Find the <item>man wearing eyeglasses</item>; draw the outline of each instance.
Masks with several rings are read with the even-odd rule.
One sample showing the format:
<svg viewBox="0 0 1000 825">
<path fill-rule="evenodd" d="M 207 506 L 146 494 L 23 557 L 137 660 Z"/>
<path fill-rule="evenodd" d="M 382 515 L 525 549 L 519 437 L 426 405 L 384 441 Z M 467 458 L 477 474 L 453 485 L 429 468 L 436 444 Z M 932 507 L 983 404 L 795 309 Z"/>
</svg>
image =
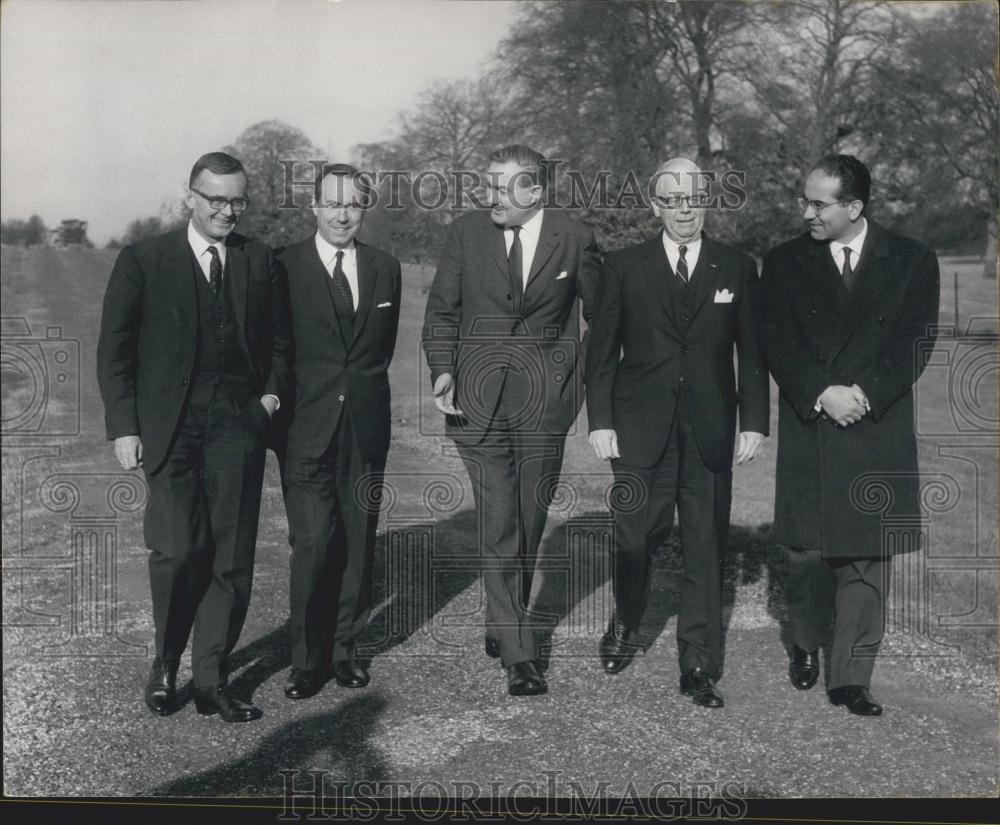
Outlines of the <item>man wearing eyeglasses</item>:
<svg viewBox="0 0 1000 825">
<path fill-rule="evenodd" d="M 295 347 L 293 368 L 295 388 L 289 405 L 283 407 L 276 425 L 292 554 L 290 562 L 290 630 L 293 664 L 284 689 L 287 698 L 298 701 L 315 695 L 331 675 L 342 688 L 362 688 L 370 682 L 366 663 L 355 655 L 355 641 L 370 616 L 372 571 L 383 474 L 390 440 L 391 418 L 388 370 L 395 348 L 401 301 L 401 273 L 399 260 L 357 239 L 370 198 L 369 182 L 357 169 L 344 163 L 324 166 L 317 205 L 313 207 L 318 232 L 278 252 L 279 264 L 287 274 Z"/>
<path fill-rule="evenodd" d="M 239 160 L 215 151 L 200 157 L 191 171 L 186 202 L 192 216 L 186 228 L 124 247 L 118 257 L 106 289 L 98 350 L 98 377 L 105 408 L 107 434 L 122 469 L 143 468 L 150 489 L 143 527 L 148 548 L 156 654 L 145 690 L 146 705 L 159 716 L 175 710 L 177 670 L 190 635 L 195 704 L 199 714 L 219 714 L 227 723 L 258 719 L 261 710 L 228 694 L 227 658 L 239 639 L 250 597 L 264 466 L 266 432 L 288 384 L 289 326 L 287 299 L 269 248 L 232 232 L 248 205 L 247 176 Z"/>
<path fill-rule="evenodd" d="M 725 703 L 716 683 L 721 676 L 722 630 L 721 558 L 727 547 L 733 466 L 757 457 L 769 425 L 769 380 L 757 337 L 756 304 L 757 272 L 752 258 L 703 235 L 708 177 L 689 159 L 677 158 L 664 163 L 653 176 L 653 211 L 663 228 L 653 239 L 606 256 L 587 354 L 586 384 L 591 446 L 598 458 L 610 461 L 621 493 L 611 498 L 615 525 L 612 576 L 615 611 L 598 651 L 605 672 L 619 674 L 643 645 L 638 630 L 649 598 L 652 554 L 667 540 L 677 508 L 684 566 L 677 626 L 680 691 L 702 707 L 719 708 Z M 739 361 L 734 375 L 734 349 Z"/>
<path fill-rule="evenodd" d="M 797 690 L 812 689 L 820 676 L 819 649 L 833 618 L 833 634 L 826 683 L 830 701 L 859 716 L 878 716 L 883 708 L 870 694 L 871 674 L 882 637 L 893 534 L 886 526 L 919 520 L 918 472 L 912 388 L 924 367 L 933 342 L 939 302 L 939 272 L 935 253 L 916 241 L 891 233 L 867 217 L 870 188 L 870 170 L 853 155 L 824 156 L 809 174 L 799 204 L 808 231 L 772 249 L 764 258 L 761 295 L 762 339 L 770 369 L 780 389 L 774 538 L 788 547 L 787 598 L 794 644 L 790 654 L 789 678 Z"/>
</svg>

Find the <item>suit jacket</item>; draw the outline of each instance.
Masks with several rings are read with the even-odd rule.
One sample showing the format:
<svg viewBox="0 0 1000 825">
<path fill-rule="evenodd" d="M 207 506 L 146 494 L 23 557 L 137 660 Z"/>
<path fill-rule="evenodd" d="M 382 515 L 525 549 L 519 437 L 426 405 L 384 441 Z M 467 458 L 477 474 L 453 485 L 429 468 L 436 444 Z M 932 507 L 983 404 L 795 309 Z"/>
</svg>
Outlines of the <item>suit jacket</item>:
<svg viewBox="0 0 1000 825">
<path fill-rule="evenodd" d="M 105 409 L 107 438 L 138 434 L 142 438 L 144 467 L 149 474 L 156 471 L 168 457 L 172 441 L 186 409 L 197 354 L 199 326 L 196 279 L 205 277 L 189 248 L 186 228 L 124 247 L 119 254 L 106 289 L 98 348 L 98 378 Z M 266 245 L 232 233 L 227 239 L 226 278 L 231 278 L 238 342 L 252 364 L 258 395 L 272 394 L 284 401 L 288 379 L 290 346 L 287 298 L 271 251 Z"/>
<path fill-rule="evenodd" d="M 319 457 L 330 443 L 345 406 L 350 410 L 354 431 L 364 461 L 383 460 L 388 450 L 391 430 L 390 391 L 387 371 L 395 349 L 401 301 L 401 273 L 399 260 L 373 247 L 356 241 L 359 295 L 352 340 L 345 341 L 327 285 L 330 278 L 316 249 L 313 235 L 278 252 L 279 268 L 288 284 L 295 345 L 293 367 L 293 394 L 288 407 L 282 409 L 275 429 L 284 442 L 279 451 L 292 456 Z"/>
<path fill-rule="evenodd" d="M 666 281 L 676 276 L 669 264 L 660 234 L 645 242 L 606 256 L 599 299 L 589 342 L 587 364 L 587 398 L 590 430 L 616 429 L 622 462 L 640 467 L 652 467 L 665 449 L 682 379 L 697 444 L 704 464 L 715 473 L 732 467 L 737 411 L 741 430 L 768 434 L 769 412 L 769 381 L 757 334 L 755 296 L 758 279 L 753 259 L 705 236 L 688 288 L 688 306 L 674 304 Z M 734 370 L 734 345 L 738 356 L 738 385 Z M 733 296 L 729 302 L 716 301 L 727 294 Z"/>
<path fill-rule="evenodd" d="M 826 243 L 815 242 L 807 232 L 772 249 L 764 258 L 761 295 L 762 338 L 770 369 L 780 389 L 775 519 L 775 538 L 779 543 L 822 550 L 827 557 L 877 557 L 888 553 L 882 533 L 885 517 L 911 519 L 919 515 L 916 439 L 914 431 L 912 386 L 925 366 L 936 334 L 940 288 L 938 264 L 934 252 L 916 241 L 891 233 L 870 221 L 852 292 L 848 293 Z M 813 410 L 819 395 L 831 384 L 856 384 L 866 393 L 872 409 L 859 423 L 844 428 L 834 426 Z"/>
<path fill-rule="evenodd" d="M 545 209 L 539 239 L 520 303 L 518 290 L 510 283 L 503 230 L 494 224 L 487 209 L 459 216 L 450 228 L 427 303 L 423 331 L 423 343 L 433 384 L 442 373 L 451 373 L 456 383 L 456 404 L 466 417 L 447 417 L 448 434 L 478 444 L 500 416 L 520 431 L 564 436 L 581 408 L 583 395 L 578 297 L 586 320 L 590 321 L 600 263 L 599 252 L 591 231 L 559 210 Z"/>
</svg>

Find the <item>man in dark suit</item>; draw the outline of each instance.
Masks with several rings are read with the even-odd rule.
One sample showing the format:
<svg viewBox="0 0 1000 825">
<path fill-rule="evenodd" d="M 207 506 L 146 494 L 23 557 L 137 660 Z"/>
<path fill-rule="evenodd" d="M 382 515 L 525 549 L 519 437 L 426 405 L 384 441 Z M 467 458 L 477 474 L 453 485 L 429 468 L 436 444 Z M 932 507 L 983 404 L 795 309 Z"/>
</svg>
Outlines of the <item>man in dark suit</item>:
<svg viewBox="0 0 1000 825">
<path fill-rule="evenodd" d="M 331 669 L 337 684 L 354 689 L 370 682 L 366 665 L 355 657 L 354 642 L 367 623 L 371 605 L 371 576 L 383 474 L 390 438 L 390 392 L 387 371 L 394 352 L 401 302 L 401 271 L 398 259 L 355 239 L 363 221 L 368 192 L 367 182 L 353 166 L 338 164 L 325 166 L 316 214 L 317 233 L 279 252 L 278 257 L 289 286 L 294 341 L 294 394 L 278 423 L 284 495 L 292 550 L 290 566 L 290 626 L 293 664 L 284 691 L 289 699 L 305 699 L 317 693 Z"/>
<path fill-rule="evenodd" d="M 918 471 L 911 388 L 925 365 L 919 350 L 929 351 L 939 310 L 939 271 L 934 252 L 915 241 L 889 232 L 865 217 L 871 178 L 865 165 L 850 155 L 825 156 L 809 174 L 800 204 L 809 231 L 767 252 L 762 273 L 762 338 L 769 365 L 780 390 L 775 519 L 775 540 L 788 546 L 787 596 L 794 642 L 788 675 L 796 689 L 807 690 L 816 683 L 819 672 L 818 649 L 834 616 L 834 628 L 827 683 L 830 701 L 858 715 L 878 716 L 883 708 L 870 696 L 870 681 L 884 626 L 885 592 L 891 560 L 890 548 L 884 546 L 882 512 L 866 504 L 865 484 L 876 484 L 888 495 L 894 519 L 919 516 Z"/>
<path fill-rule="evenodd" d="M 485 652 L 506 667 L 510 695 L 536 695 L 548 690 L 538 667 L 536 641 L 526 615 L 536 555 L 562 461 L 565 436 L 582 406 L 582 377 L 577 354 L 580 346 L 579 305 L 589 321 L 599 265 L 599 252 L 590 231 L 561 212 L 542 208 L 548 173 L 543 156 L 526 146 L 512 145 L 492 154 L 487 175 L 492 208 L 460 216 L 450 229 L 426 306 L 423 336 L 436 405 L 446 416 L 446 432 L 453 438 L 470 475 L 480 523 L 487 604 Z"/>
<path fill-rule="evenodd" d="M 193 627 L 192 660 L 196 710 L 236 723 L 257 718 L 261 710 L 228 696 L 226 662 L 239 637 L 249 603 L 264 465 L 266 431 L 287 385 L 289 338 L 287 300 L 269 248 L 232 232 L 248 204 L 246 175 L 239 161 L 218 151 L 201 157 L 192 168 L 186 202 L 192 213 L 188 227 L 125 247 L 118 256 L 106 291 L 98 350 L 98 377 L 105 409 L 108 438 L 114 440 L 115 455 L 123 469 L 144 468 L 149 488 L 144 529 L 149 558 L 156 655 L 144 696 L 150 711 L 163 716 L 174 709 L 177 668 Z"/>
<path fill-rule="evenodd" d="M 586 382 L 591 445 L 599 458 L 609 460 L 625 495 L 614 497 L 613 587 L 616 609 L 598 650 L 606 673 L 619 673 L 641 646 L 636 636 L 648 599 L 652 553 L 664 543 L 672 527 L 675 504 L 679 515 L 684 568 L 677 632 L 682 691 L 703 707 L 722 707 L 723 699 L 715 684 L 720 675 L 722 640 L 721 557 L 727 546 L 737 414 L 740 428 L 737 463 L 755 458 L 769 429 L 769 383 L 757 336 L 755 316 L 756 268 L 750 257 L 701 235 L 704 221 L 702 175 L 695 163 L 679 157 L 662 165 L 655 175 L 653 210 L 664 228 L 655 238 L 607 256 L 589 341 Z M 738 353 L 738 383 L 734 379 L 733 348 Z"/>
</svg>

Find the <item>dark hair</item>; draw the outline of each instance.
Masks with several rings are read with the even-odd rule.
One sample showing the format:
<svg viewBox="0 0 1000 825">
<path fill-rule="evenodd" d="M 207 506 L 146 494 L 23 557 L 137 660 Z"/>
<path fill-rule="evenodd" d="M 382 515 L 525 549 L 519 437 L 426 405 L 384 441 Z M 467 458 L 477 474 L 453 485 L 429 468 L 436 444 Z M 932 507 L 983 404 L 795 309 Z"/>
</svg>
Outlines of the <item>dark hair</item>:
<svg viewBox="0 0 1000 825">
<path fill-rule="evenodd" d="M 857 158 L 851 155 L 838 154 L 825 156 L 819 160 L 814 169 L 838 180 L 840 184 L 839 198 L 843 200 L 859 200 L 867 207 L 870 196 L 871 177 L 867 166 Z"/>
<path fill-rule="evenodd" d="M 317 180 L 316 191 L 316 197 L 318 202 L 320 195 L 322 180 L 329 176 L 348 177 L 366 199 L 371 198 L 372 186 L 369 176 L 351 164 L 343 163 L 324 163 L 321 177 Z"/>
<path fill-rule="evenodd" d="M 189 186 L 193 186 L 202 170 L 207 170 L 218 175 L 224 175 L 242 173 L 246 178 L 246 172 L 242 163 L 234 157 L 223 152 L 211 152 L 201 156 L 196 162 L 192 168 L 189 179 Z"/>
<path fill-rule="evenodd" d="M 515 162 L 527 174 L 533 185 L 538 185 L 542 187 L 543 191 L 547 188 L 548 178 L 547 162 L 542 154 L 525 145 L 513 144 L 501 148 L 493 152 L 489 157 L 489 163 L 502 163 Z"/>
</svg>

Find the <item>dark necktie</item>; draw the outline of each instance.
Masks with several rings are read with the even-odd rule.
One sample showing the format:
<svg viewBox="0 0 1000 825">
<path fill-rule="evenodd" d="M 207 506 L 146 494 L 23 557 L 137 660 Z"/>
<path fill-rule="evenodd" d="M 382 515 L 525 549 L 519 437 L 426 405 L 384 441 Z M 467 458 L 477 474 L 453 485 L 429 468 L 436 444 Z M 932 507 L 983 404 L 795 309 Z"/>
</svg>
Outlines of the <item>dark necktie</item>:
<svg viewBox="0 0 1000 825">
<path fill-rule="evenodd" d="M 333 283 L 342 297 L 352 316 L 355 311 L 353 296 L 350 286 L 343 269 L 342 263 L 344 256 L 343 250 L 337 252 L 336 259 L 332 274 Z"/>
<path fill-rule="evenodd" d="M 221 290 L 222 278 L 222 265 L 218 250 L 214 245 L 209 245 L 208 250 L 211 257 L 210 270 L 210 284 L 213 294 L 217 296 Z"/>
<path fill-rule="evenodd" d="M 687 245 L 679 245 L 679 256 L 676 270 L 678 275 L 685 283 L 689 283 L 689 271 L 686 259 Z"/>
<path fill-rule="evenodd" d="M 519 235 L 522 226 L 511 226 L 513 233 L 513 240 L 508 255 L 508 264 L 509 274 L 516 299 L 516 306 L 520 307 L 523 288 L 522 246 Z"/>
<path fill-rule="evenodd" d="M 841 273 L 844 283 L 848 290 L 852 288 L 855 274 L 850 262 L 851 248 L 845 246 L 843 249 L 844 261 Z"/>
</svg>

